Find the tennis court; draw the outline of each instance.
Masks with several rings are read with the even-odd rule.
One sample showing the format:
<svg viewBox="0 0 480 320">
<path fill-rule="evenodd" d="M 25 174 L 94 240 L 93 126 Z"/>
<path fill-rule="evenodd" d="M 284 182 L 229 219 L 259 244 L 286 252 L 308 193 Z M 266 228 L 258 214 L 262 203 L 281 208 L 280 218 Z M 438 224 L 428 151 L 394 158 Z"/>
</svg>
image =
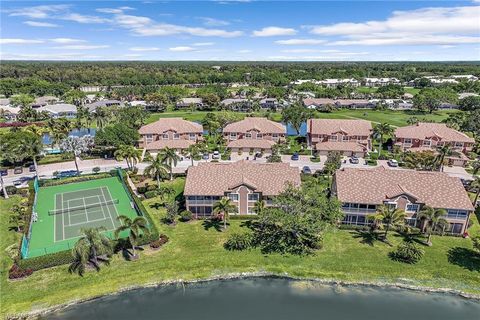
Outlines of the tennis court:
<svg viewBox="0 0 480 320">
<path fill-rule="evenodd" d="M 37 221 L 32 223 L 32 228 L 28 252 L 28 258 L 71 249 L 81 235 L 81 229 L 85 228 L 104 227 L 106 235 L 113 238 L 115 229 L 121 224 L 116 217 L 123 215 L 133 218 L 138 215 L 132 204 L 130 196 L 119 177 L 113 177 L 46 187 L 39 187 L 37 195 Z M 120 234 L 121 238 L 126 235 Z"/>
</svg>

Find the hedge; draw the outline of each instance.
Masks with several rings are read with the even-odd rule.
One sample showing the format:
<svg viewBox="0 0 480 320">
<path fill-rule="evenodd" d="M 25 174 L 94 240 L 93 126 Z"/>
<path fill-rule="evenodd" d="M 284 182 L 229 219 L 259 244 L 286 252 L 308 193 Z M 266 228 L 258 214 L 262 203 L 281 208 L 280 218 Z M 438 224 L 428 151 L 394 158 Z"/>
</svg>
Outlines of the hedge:
<svg viewBox="0 0 480 320">
<path fill-rule="evenodd" d="M 108 173 L 94 174 L 83 175 L 75 177 L 71 177 L 58 179 L 40 180 L 39 185 L 43 187 L 60 185 L 80 182 L 94 180 L 108 178 L 117 175 L 115 171 L 115 173 L 111 172 Z"/>
<path fill-rule="evenodd" d="M 257 215 L 229 215 L 228 219 L 235 220 L 255 220 L 259 219 L 259 216 Z"/>
<path fill-rule="evenodd" d="M 70 250 L 65 250 L 67 251 L 63 251 L 42 256 L 34 257 L 35 258 L 22 259 L 18 262 L 18 266 L 23 270 L 27 269 L 31 269 L 35 271 L 60 265 L 69 264 L 73 261 L 73 257 Z"/>
</svg>

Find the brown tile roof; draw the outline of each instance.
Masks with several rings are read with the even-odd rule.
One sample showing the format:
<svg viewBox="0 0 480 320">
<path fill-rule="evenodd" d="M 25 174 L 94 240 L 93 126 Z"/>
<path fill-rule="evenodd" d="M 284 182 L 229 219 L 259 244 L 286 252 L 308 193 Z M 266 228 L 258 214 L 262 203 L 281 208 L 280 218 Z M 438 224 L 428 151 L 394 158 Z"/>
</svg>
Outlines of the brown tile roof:
<svg viewBox="0 0 480 320">
<path fill-rule="evenodd" d="M 203 128 L 200 124 L 193 122 L 184 120 L 181 118 L 162 118 L 157 121 L 147 125 L 143 126 L 139 129 L 139 134 L 160 134 L 167 131 L 174 131 L 178 133 L 203 133 Z"/>
<path fill-rule="evenodd" d="M 297 186 L 301 184 L 299 170 L 286 163 L 254 163 L 247 161 L 240 161 L 232 163 L 201 163 L 197 166 L 188 168 L 184 195 L 216 195 L 220 196 L 232 189 L 242 184 L 247 184 L 267 196 L 277 195 L 285 189 L 287 183 L 291 183 Z"/>
<path fill-rule="evenodd" d="M 422 147 L 413 147 L 408 149 L 408 151 L 415 152 L 423 152 L 427 151 L 432 152 L 436 155 L 440 154 L 439 153 L 435 148 L 427 147 Z M 452 159 L 456 159 L 469 160 L 469 159 L 466 155 L 461 152 L 456 152 L 458 153 L 455 153 L 450 156 L 446 156 L 446 158 Z"/>
<path fill-rule="evenodd" d="M 175 140 L 157 140 L 150 143 L 149 143 L 145 146 L 146 150 L 159 150 L 163 149 L 167 147 L 175 149 L 186 149 L 191 145 L 195 143 L 194 141 L 182 139 L 177 139 Z"/>
<path fill-rule="evenodd" d="M 329 135 L 340 131 L 344 132 L 348 135 L 363 136 L 369 136 L 372 130 L 372 126 L 370 122 L 365 120 L 353 120 L 331 119 L 310 119 L 307 123 L 307 131 L 311 134 L 318 134 Z"/>
<path fill-rule="evenodd" d="M 336 182 L 337 196 L 340 201 L 344 202 L 368 204 L 380 204 L 389 198 L 393 197 L 406 193 L 411 195 L 416 198 L 418 203 L 424 203 L 429 206 L 436 208 L 474 210 L 471 202 L 460 180 L 441 172 L 423 172 L 412 170 L 402 170 L 387 169 L 383 167 L 372 169 L 345 168 L 337 171 L 335 177 Z"/>
<path fill-rule="evenodd" d="M 234 140 L 229 142 L 227 146 L 229 148 L 256 148 L 267 149 L 271 149 L 275 142 L 271 140 L 261 139 L 237 139 L 239 140 Z"/>
<path fill-rule="evenodd" d="M 396 128 L 395 135 L 398 138 L 405 138 L 420 139 L 422 140 L 436 136 L 440 137 L 442 141 L 448 141 L 452 142 L 456 141 L 461 142 L 468 142 L 473 143 L 474 139 L 469 137 L 463 133 L 448 127 L 442 123 L 419 123 L 416 125 Z"/>
<path fill-rule="evenodd" d="M 318 106 L 330 104 L 333 105 L 335 104 L 335 100 L 331 99 L 323 98 L 307 98 L 303 100 L 304 105 L 307 106 L 313 105 Z"/>
<path fill-rule="evenodd" d="M 273 121 L 266 119 L 268 118 L 256 117 L 246 117 L 245 119 L 234 123 L 229 124 L 224 128 L 223 132 L 225 133 L 234 132 L 238 132 L 245 133 L 252 130 L 256 130 L 262 133 L 271 133 L 286 134 L 286 127 L 280 123 Z"/>
<path fill-rule="evenodd" d="M 342 142 L 328 141 L 326 142 L 319 142 L 315 144 L 315 146 L 316 150 L 325 151 L 323 150 L 332 151 L 346 151 L 361 152 L 365 152 L 367 148 L 363 145 L 356 142 Z"/>
</svg>

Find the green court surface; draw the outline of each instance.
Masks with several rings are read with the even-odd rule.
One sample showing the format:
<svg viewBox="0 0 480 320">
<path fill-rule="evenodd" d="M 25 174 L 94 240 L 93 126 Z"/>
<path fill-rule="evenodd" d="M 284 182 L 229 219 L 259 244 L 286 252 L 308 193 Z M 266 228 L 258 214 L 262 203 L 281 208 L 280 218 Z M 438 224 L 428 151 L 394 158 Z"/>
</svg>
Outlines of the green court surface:
<svg viewBox="0 0 480 320">
<path fill-rule="evenodd" d="M 138 215 L 132 204 L 128 194 L 118 177 L 107 178 L 40 188 L 37 195 L 37 204 L 36 211 L 38 215 L 37 221 L 32 223 L 32 228 L 28 253 L 29 258 L 71 249 L 81 235 L 81 228 L 104 227 L 106 235 L 113 239 L 115 229 L 121 224 L 116 217 L 123 215 L 133 218 Z M 126 233 L 119 236 L 127 236 Z"/>
</svg>

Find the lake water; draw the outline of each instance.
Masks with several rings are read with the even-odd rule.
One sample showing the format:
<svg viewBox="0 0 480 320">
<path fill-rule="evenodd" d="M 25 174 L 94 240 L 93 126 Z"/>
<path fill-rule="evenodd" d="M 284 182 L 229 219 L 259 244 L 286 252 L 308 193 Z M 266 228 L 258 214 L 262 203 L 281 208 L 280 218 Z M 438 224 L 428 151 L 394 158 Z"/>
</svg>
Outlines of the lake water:
<svg viewBox="0 0 480 320">
<path fill-rule="evenodd" d="M 57 313 L 48 315 L 45 319 L 166 319 L 170 320 L 179 319 L 238 320 L 254 320 L 258 319 L 293 320 L 321 319 L 330 320 L 342 319 L 367 320 L 383 319 L 388 320 L 411 320 L 415 319 L 428 320 L 446 320 L 479 319 L 480 311 L 480 302 L 476 300 L 469 300 L 453 295 L 417 292 L 398 289 L 385 289 L 357 286 L 331 286 L 312 282 L 270 278 L 247 279 L 216 281 L 193 284 L 165 286 L 135 290 L 77 305 Z"/>
<path fill-rule="evenodd" d="M 73 130 L 69 132 L 69 136 L 82 137 L 88 135 L 94 137 L 96 133 L 96 129 L 94 128 L 82 128 L 80 129 L 73 129 Z M 47 133 L 43 135 L 42 140 L 44 144 L 50 145 L 52 142 L 49 134 Z"/>
</svg>

